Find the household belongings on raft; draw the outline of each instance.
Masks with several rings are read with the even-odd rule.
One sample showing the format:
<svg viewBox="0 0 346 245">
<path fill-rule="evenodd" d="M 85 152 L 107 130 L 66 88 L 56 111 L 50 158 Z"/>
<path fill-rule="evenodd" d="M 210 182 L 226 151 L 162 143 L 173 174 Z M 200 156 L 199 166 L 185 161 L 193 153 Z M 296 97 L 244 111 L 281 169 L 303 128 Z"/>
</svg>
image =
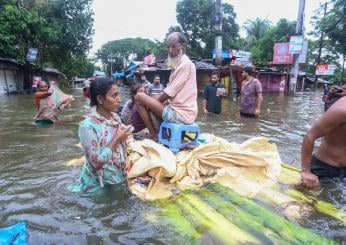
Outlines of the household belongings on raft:
<svg viewBox="0 0 346 245">
<path fill-rule="evenodd" d="M 126 168 L 128 183 L 130 190 L 142 200 L 153 200 L 162 198 L 166 198 L 182 190 L 201 187 L 204 183 L 218 183 L 231 189 L 244 196 L 251 197 L 266 187 L 270 187 L 277 182 L 281 167 L 281 160 L 276 145 L 269 143 L 268 139 L 261 137 L 252 138 L 241 144 L 231 143 L 221 138 L 208 134 L 202 134 L 202 138 L 206 138 L 206 142 L 191 151 L 182 151 L 175 155 L 167 148 L 153 141 L 147 139 L 139 141 L 130 140 L 128 147 L 129 155 Z"/>
</svg>

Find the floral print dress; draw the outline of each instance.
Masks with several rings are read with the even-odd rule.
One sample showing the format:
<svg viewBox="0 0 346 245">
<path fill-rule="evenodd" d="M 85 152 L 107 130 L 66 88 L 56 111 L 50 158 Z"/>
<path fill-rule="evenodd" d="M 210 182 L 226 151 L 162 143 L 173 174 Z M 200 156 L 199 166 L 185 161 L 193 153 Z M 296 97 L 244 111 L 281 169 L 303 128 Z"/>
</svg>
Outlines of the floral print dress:
<svg viewBox="0 0 346 245">
<path fill-rule="evenodd" d="M 124 169 L 126 160 L 126 147 L 125 143 L 117 145 L 115 150 L 113 151 L 107 146 L 117 132 L 117 128 L 121 125 L 121 118 L 116 114 L 112 112 L 112 119 L 107 119 L 96 112 L 96 110 L 92 110 L 90 114 L 81 123 L 79 127 L 79 136 L 85 155 L 85 161 L 83 165 L 79 184 L 71 186 L 71 189 L 76 192 L 91 192 L 99 190 L 105 185 L 112 185 L 124 182 L 125 178 L 125 173 Z"/>
</svg>

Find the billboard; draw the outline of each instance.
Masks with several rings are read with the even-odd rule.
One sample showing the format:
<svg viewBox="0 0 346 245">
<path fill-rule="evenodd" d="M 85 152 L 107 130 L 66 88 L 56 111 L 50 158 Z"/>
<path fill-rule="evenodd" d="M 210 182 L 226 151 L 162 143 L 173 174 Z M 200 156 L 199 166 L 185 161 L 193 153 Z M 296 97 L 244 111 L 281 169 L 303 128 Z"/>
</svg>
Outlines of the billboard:
<svg viewBox="0 0 346 245">
<path fill-rule="evenodd" d="M 319 64 L 317 65 L 316 66 L 316 75 L 333 75 L 336 68 L 336 66 L 331 64 Z"/>
<path fill-rule="evenodd" d="M 283 42 L 285 43 L 275 43 L 274 45 L 273 64 L 292 64 L 293 62 L 293 58 L 292 54 L 289 53 L 289 43 L 287 42 Z"/>
<path fill-rule="evenodd" d="M 232 60 L 231 62 L 232 66 L 233 64 L 243 66 L 247 66 L 245 65 L 251 64 L 251 53 L 246 51 L 230 49 L 226 49 L 228 50 L 222 50 L 221 57 L 224 58 L 231 58 L 235 57 L 235 60 Z M 213 49 L 212 52 L 212 58 L 215 58 L 216 56 L 215 49 Z"/>
</svg>

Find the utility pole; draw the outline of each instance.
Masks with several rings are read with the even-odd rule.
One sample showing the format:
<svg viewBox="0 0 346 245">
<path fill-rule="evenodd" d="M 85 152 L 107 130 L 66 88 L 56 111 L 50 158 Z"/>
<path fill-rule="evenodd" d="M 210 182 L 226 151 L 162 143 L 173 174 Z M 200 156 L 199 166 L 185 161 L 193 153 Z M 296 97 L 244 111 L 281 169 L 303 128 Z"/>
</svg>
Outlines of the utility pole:
<svg viewBox="0 0 346 245">
<path fill-rule="evenodd" d="M 293 65 L 291 69 L 290 76 L 289 92 L 295 94 L 296 90 L 296 86 L 299 72 L 299 54 L 293 54 Z M 304 17 L 305 1 L 306 0 L 299 0 L 299 5 L 297 21 L 296 25 L 296 29 L 295 34 L 298 35 L 302 35 L 303 21 Z"/>
<path fill-rule="evenodd" d="M 215 63 L 217 66 L 221 66 L 222 62 L 222 1 L 220 0 L 216 0 L 215 3 L 215 23 L 214 27 L 215 33 Z"/>
<path fill-rule="evenodd" d="M 323 40 L 325 31 L 323 29 L 321 32 L 320 41 L 319 39 L 319 44 L 318 55 L 316 61 L 316 65 L 320 64 L 321 60 L 321 56 L 323 44 Z M 324 12 L 323 19 L 325 18 L 327 9 L 327 1 L 324 5 Z M 314 82 L 314 86 L 315 90 L 317 87 L 317 83 L 318 77 L 316 74 Z"/>
</svg>

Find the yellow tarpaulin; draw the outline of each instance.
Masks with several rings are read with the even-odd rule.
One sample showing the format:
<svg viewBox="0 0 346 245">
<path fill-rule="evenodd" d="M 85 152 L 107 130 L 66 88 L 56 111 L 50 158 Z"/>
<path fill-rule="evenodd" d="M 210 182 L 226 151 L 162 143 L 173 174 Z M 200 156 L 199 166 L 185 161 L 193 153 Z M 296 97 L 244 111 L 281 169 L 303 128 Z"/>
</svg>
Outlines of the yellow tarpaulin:
<svg viewBox="0 0 346 245">
<path fill-rule="evenodd" d="M 263 137 L 256 137 L 248 140 L 241 144 L 230 142 L 210 134 L 203 134 L 202 136 L 207 139 L 205 143 L 190 151 L 182 151 L 175 155 L 167 148 L 150 140 L 146 140 L 137 141 L 131 140 L 128 147 L 129 155 L 127 166 L 127 171 L 129 186 L 132 192 L 143 200 L 151 200 L 168 197 L 181 190 L 201 187 L 204 183 L 218 183 L 231 189 L 244 196 L 251 197 L 266 187 L 270 187 L 277 182 L 281 168 L 281 160 L 275 144 L 269 143 L 268 139 Z M 145 184 L 139 180 L 145 178 L 149 180 L 149 184 Z"/>
</svg>

